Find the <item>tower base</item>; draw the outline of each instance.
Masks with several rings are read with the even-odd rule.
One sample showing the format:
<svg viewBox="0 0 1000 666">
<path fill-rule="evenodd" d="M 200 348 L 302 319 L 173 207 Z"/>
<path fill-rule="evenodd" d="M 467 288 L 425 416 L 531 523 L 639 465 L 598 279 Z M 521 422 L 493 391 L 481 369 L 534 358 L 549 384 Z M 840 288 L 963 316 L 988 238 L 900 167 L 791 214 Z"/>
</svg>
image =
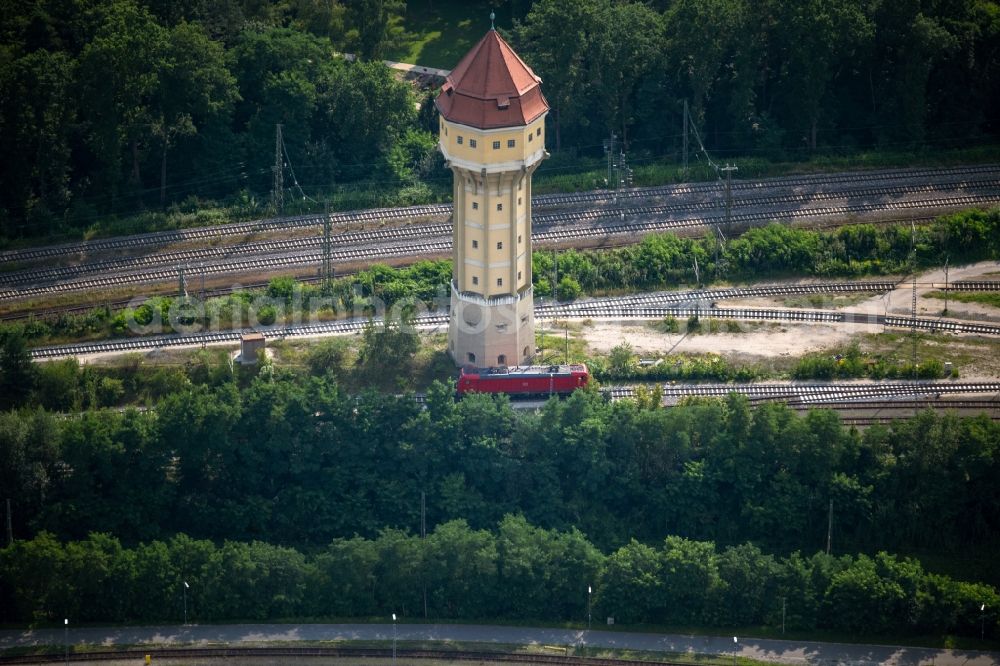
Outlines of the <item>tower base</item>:
<svg viewBox="0 0 1000 666">
<path fill-rule="evenodd" d="M 458 292 L 453 281 L 450 305 L 449 342 L 449 352 L 458 366 L 471 364 L 480 367 L 527 365 L 535 354 L 535 343 L 533 309 L 533 288 L 529 287 L 515 296 L 511 295 L 486 299 L 477 295 Z"/>
</svg>

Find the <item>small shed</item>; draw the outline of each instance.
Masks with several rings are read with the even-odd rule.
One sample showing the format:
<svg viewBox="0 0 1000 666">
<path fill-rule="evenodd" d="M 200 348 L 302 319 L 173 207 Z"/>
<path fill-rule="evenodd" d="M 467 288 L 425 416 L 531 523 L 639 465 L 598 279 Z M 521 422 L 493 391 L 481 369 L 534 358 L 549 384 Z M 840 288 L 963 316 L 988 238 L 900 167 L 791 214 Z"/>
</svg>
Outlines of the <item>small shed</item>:
<svg viewBox="0 0 1000 666">
<path fill-rule="evenodd" d="M 265 337 L 262 333 L 255 332 L 241 334 L 241 344 L 240 363 L 244 365 L 253 364 L 257 363 L 258 353 L 265 349 L 266 344 Z"/>
</svg>

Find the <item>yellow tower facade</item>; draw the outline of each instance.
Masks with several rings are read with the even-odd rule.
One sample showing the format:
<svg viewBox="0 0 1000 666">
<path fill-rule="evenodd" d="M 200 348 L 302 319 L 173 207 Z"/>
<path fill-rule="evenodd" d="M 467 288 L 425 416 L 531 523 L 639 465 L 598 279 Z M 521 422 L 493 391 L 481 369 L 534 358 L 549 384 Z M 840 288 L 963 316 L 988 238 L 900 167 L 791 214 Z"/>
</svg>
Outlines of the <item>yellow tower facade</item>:
<svg viewBox="0 0 1000 666">
<path fill-rule="evenodd" d="M 531 263 L 531 177 L 540 162 L 546 157 L 544 119 L 549 107 L 540 90 L 541 81 L 493 29 L 451 71 L 435 103 L 440 113 L 439 146 L 453 175 L 453 268 L 448 349 L 458 365 L 496 366 L 519 365 L 529 362 L 535 351 Z"/>
</svg>

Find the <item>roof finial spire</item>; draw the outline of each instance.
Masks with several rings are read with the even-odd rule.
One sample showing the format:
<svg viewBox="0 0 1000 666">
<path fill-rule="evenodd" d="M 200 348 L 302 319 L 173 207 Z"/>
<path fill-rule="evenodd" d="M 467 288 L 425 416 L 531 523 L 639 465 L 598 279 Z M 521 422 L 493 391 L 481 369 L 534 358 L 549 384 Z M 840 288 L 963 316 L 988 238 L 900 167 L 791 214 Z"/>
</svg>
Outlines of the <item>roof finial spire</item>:
<svg viewBox="0 0 1000 666">
<path fill-rule="evenodd" d="M 491 26 L 491 30 L 495 30 L 495 24 L 494 26 L 495 17 L 495 13 L 492 9 L 490 14 Z"/>
</svg>

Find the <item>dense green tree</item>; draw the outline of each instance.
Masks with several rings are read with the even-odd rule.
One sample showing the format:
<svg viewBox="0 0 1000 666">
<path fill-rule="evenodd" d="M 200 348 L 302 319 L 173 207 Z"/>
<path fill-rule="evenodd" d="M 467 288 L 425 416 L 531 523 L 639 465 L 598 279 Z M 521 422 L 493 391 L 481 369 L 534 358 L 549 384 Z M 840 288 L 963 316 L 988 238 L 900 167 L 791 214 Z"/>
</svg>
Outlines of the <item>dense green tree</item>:
<svg viewBox="0 0 1000 666">
<path fill-rule="evenodd" d="M 42 511 L 58 476 L 59 453 L 58 428 L 52 415 L 39 410 L 34 412 L 0 412 L 0 485 L 4 490 L 4 501 L 10 498 L 12 506 L 12 533 L 17 536 L 25 536 L 35 531 L 34 522 Z"/>
<path fill-rule="evenodd" d="M 874 35 L 874 23 L 861 4 L 844 0 L 811 0 L 803 2 L 770 2 L 761 12 L 769 27 L 769 70 L 774 78 L 767 103 L 786 129 L 802 135 L 809 149 L 816 150 L 819 126 L 824 112 L 831 104 L 830 94 L 835 88 L 835 77 L 848 75 L 859 54 L 869 52 Z"/>
<path fill-rule="evenodd" d="M 94 37 L 85 47 L 80 55 L 80 67 L 87 146 L 100 168 L 95 171 L 102 177 L 98 184 L 110 195 L 113 204 L 123 176 L 131 191 L 141 203 L 143 152 L 150 147 L 154 114 L 153 106 L 165 67 L 167 32 L 146 9 L 131 2 L 124 0 L 99 9 L 100 25 Z"/>
<path fill-rule="evenodd" d="M 213 121 L 213 117 L 226 118 L 238 96 L 234 79 L 226 66 L 224 52 L 221 45 L 210 40 L 198 24 L 180 23 L 172 29 L 166 38 L 164 68 L 158 73 L 162 80 L 153 103 L 152 120 L 153 132 L 160 141 L 161 160 L 160 169 L 160 206 L 166 204 L 167 172 L 167 155 L 170 148 L 183 138 L 196 134 L 200 128 Z"/>
<path fill-rule="evenodd" d="M 348 0 L 348 13 L 347 18 L 349 26 L 347 37 L 349 43 L 359 57 L 365 60 L 377 60 L 382 58 L 386 49 L 401 38 L 401 28 L 393 21 L 404 13 L 406 8 L 405 0 Z"/>
<path fill-rule="evenodd" d="M 30 353 L 24 335 L 23 329 L 19 327 L 8 329 L 0 342 L 0 408 L 6 409 L 23 404 L 33 389 L 36 381 L 36 370 L 31 361 Z"/>
<path fill-rule="evenodd" d="M 516 22 L 513 37 L 517 50 L 532 54 L 532 68 L 543 80 L 546 97 L 552 106 L 555 151 L 562 151 L 563 126 L 587 126 L 590 122 L 587 110 L 591 94 L 588 69 L 589 54 L 598 25 L 597 14 L 599 3 L 595 0 L 567 3 L 556 0 L 540 0 L 533 3 L 524 22 Z"/>
</svg>

